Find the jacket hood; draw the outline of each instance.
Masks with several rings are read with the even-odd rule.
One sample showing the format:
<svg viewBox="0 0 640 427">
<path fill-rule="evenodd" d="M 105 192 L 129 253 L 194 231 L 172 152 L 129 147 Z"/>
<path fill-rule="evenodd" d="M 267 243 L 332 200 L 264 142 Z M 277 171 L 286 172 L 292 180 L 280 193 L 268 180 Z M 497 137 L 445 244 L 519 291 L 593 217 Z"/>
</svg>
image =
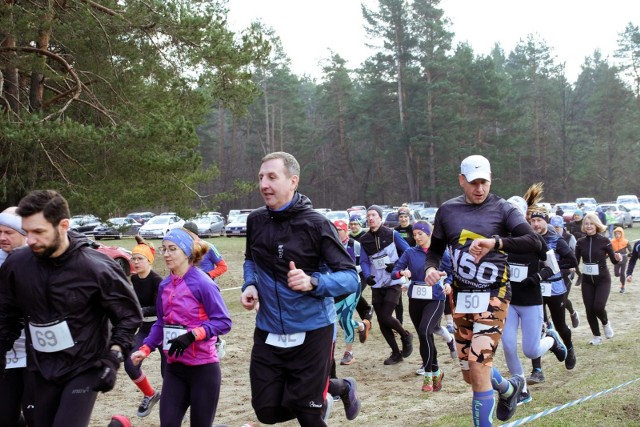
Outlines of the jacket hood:
<svg viewBox="0 0 640 427">
<path fill-rule="evenodd" d="M 611 239 L 614 251 L 618 251 L 628 246 L 629 241 L 625 238 L 625 234 L 624 231 L 622 227 L 616 227 L 614 230 L 614 237 L 616 232 L 620 232 L 621 234 L 620 238 L 615 238 L 615 237 Z"/>
</svg>

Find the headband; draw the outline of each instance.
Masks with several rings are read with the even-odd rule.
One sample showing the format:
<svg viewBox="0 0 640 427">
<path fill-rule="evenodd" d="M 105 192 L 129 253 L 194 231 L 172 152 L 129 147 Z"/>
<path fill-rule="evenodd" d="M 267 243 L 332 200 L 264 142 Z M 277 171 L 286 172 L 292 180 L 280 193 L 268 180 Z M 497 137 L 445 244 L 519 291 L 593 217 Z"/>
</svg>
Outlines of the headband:
<svg viewBox="0 0 640 427">
<path fill-rule="evenodd" d="M 188 232 L 179 228 L 174 228 L 167 233 L 163 240 L 167 240 L 174 243 L 185 253 L 187 257 L 190 257 L 192 253 L 194 242 L 194 240 Z"/>
<path fill-rule="evenodd" d="M 155 256 L 155 249 L 146 244 L 137 244 L 132 250 L 132 254 L 138 254 L 143 256 L 148 260 L 150 264 L 153 264 Z"/>
<path fill-rule="evenodd" d="M 412 229 L 415 230 L 419 230 L 423 232 L 428 235 L 431 235 L 431 225 L 427 222 L 417 222 L 412 225 Z"/>
</svg>

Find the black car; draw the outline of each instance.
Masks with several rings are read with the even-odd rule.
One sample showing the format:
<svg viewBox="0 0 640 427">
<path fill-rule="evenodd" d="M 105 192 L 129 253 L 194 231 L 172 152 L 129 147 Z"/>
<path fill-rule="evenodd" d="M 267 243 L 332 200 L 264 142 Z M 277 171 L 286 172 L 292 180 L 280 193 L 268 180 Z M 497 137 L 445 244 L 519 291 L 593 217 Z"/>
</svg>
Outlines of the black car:
<svg viewBox="0 0 640 427">
<path fill-rule="evenodd" d="M 102 223 L 99 218 L 92 215 L 78 215 L 72 217 L 70 221 L 70 229 L 84 234 L 93 234 L 93 230 Z"/>
<path fill-rule="evenodd" d="M 112 218 L 94 228 L 92 233 L 97 241 L 106 238 L 120 239 L 124 236 L 132 236 L 137 234 L 141 224 L 132 218 L 126 217 L 122 217 L 118 218 Z"/>
</svg>

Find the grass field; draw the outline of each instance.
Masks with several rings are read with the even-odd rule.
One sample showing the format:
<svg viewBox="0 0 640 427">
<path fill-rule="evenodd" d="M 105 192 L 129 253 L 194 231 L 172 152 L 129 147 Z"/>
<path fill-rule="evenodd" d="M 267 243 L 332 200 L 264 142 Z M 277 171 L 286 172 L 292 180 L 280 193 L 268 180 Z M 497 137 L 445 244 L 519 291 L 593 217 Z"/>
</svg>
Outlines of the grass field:
<svg viewBox="0 0 640 427">
<path fill-rule="evenodd" d="M 579 288 L 572 288 L 571 299 L 581 316 L 581 325 L 572 331 L 578 360 L 575 370 L 569 371 L 549 353 L 542 358 L 546 382 L 529 388 L 534 401 L 519 408 L 512 421 L 606 391 L 631 381 L 630 384 L 538 419 L 526 425 L 547 426 L 640 426 L 640 371 L 638 329 L 640 269 L 625 294 L 618 294 L 618 284 L 614 278 L 607 308 L 610 320 L 616 333 L 615 337 L 597 348 L 587 344 L 591 337 Z M 375 318 L 370 341 L 363 345 L 357 343 L 354 349 L 357 362 L 350 366 L 338 366 L 338 376 L 351 376 L 357 379 L 362 406 L 358 420 L 348 423 L 339 403 L 334 408 L 329 425 L 406 426 L 456 426 L 471 425 L 471 390 L 462 380 L 457 363 L 448 358 L 444 343 L 437 341 L 441 366 L 446 372 L 443 391 L 426 395 L 420 391 L 421 380 L 413 374 L 420 360 L 417 352 L 398 366 L 384 367 L 381 362 L 388 354 L 388 347 L 380 335 Z M 216 238 L 207 240 L 214 243 L 229 265 L 229 270 L 219 282 L 234 323 L 232 331 L 227 337 L 227 356 L 222 360 L 223 378 L 222 391 L 215 424 L 239 426 L 250 420 L 259 426 L 251 407 L 248 380 L 248 364 L 255 314 L 244 310 L 239 303 L 240 290 L 235 288 L 242 285 L 242 265 L 245 238 Z M 98 398 L 92 426 L 104 426 L 109 414 L 124 413 L 130 416 L 135 427 L 159 426 L 157 408 L 149 417 L 141 419 L 134 416 L 141 395 L 122 372 L 115 390 Z M 508 375 L 501 347 L 496 356 L 496 365 L 504 375 Z M 144 364 L 155 384 L 160 384 L 159 376 L 153 372 L 155 362 L 151 359 Z M 630 241 L 640 238 L 640 224 L 624 231 Z M 164 276 L 167 272 L 162 257 L 158 256 L 153 268 Z M 130 249 L 136 241 L 125 239 L 113 243 Z M 339 358 L 344 345 L 340 335 L 336 351 Z M 527 374 L 530 370 L 530 362 L 521 356 Z M 364 295 L 370 300 L 368 288 Z M 284 426 L 296 426 L 293 421 Z M 158 247 L 161 241 L 153 241 Z"/>
</svg>

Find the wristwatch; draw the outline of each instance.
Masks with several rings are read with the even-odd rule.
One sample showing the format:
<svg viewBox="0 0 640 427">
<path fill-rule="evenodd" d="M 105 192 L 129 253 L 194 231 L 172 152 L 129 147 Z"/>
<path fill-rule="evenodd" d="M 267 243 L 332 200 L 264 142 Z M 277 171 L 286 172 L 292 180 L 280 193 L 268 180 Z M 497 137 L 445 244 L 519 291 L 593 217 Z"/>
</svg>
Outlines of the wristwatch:
<svg viewBox="0 0 640 427">
<path fill-rule="evenodd" d="M 310 278 L 310 282 L 312 287 L 312 291 L 315 291 L 317 287 L 319 282 L 317 277 L 311 276 Z"/>
<path fill-rule="evenodd" d="M 491 236 L 495 239 L 495 243 L 494 250 L 496 250 L 496 251 L 500 249 L 500 236 L 496 235 Z"/>
</svg>

